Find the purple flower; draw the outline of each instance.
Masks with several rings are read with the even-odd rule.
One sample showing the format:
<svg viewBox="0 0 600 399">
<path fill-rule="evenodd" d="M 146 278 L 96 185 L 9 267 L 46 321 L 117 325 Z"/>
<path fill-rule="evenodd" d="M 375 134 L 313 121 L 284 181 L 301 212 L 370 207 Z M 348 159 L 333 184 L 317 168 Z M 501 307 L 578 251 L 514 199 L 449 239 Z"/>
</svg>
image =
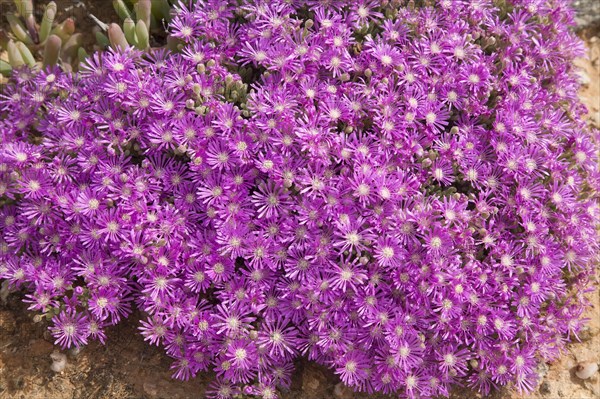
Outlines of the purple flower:
<svg viewBox="0 0 600 399">
<path fill-rule="evenodd" d="M 441 0 L 432 5 L 371 1 L 209 1 L 175 6 L 169 33 L 181 41 L 180 51 L 130 49 L 92 54 L 77 72 L 16 70 L 0 101 L 0 278 L 26 290 L 29 308 L 54 316 L 51 332 L 62 347 L 85 345 L 88 339 L 106 340 L 105 327 L 125 320 L 135 306 L 144 316 L 139 330 L 146 341 L 162 346 L 173 361 L 173 378 L 188 379 L 207 369 L 218 375 L 206 396 L 227 399 L 242 394 L 274 398 L 277 390 L 289 387 L 294 362 L 300 354 L 332 368 L 353 390 L 429 398 L 448 395 L 454 385 L 466 384 L 484 394 L 508 383 L 525 392 L 536 389 L 535 364 L 556 358 L 569 338 L 577 337 L 583 326 L 584 298 L 598 255 L 598 166 L 594 154 L 599 134 L 585 126 L 572 59 L 582 54 L 582 45 L 569 29 L 574 17 L 564 0 L 542 5 L 532 1 L 476 2 Z"/>
<path fill-rule="evenodd" d="M 79 314 L 74 311 L 64 311 L 53 319 L 53 325 L 50 330 L 56 341 L 63 349 L 74 346 L 79 347 L 87 344 L 87 339 L 90 334 L 88 319 L 84 314 Z"/>
</svg>

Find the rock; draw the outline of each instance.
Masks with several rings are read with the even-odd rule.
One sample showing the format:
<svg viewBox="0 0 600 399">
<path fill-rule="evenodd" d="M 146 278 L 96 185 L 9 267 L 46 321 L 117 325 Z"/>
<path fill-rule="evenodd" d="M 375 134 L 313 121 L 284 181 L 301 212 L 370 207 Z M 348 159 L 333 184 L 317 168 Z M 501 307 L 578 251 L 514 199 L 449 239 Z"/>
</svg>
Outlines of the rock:
<svg viewBox="0 0 600 399">
<path fill-rule="evenodd" d="M 0 336 L 5 336 L 7 337 L 13 334 L 16 330 L 16 321 L 12 312 L 8 311 L 0 311 Z"/>
<path fill-rule="evenodd" d="M 586 87 L 590 85 L 591 81 L 591 80 L 588 74 L 584 70 L 580 70 L 576 72 L 578 79 L 578 80 L 581 85 Z"/>
<path fill-rule="evenodd" d="M 589 379 L 591 377 L 598 371 L 598 364 L 595 362 L 582 362 L 577 365 L 575 373 L 577 377 L 583 380 Z"/>
<path fill-rule="evenodd" d="M 539 390 L 540 393 L 544 395 L 546 394 L 550 394 L 551 393 L 550 384 L 546 381 L 545 381 L 541 383 Z"/>
<path fill-rule="evenodd" d="M 67 362 L 67 358 L 65 354 L 55 351 L 50 356 L 53 361 L 51 365 L 51 370 L 57 373 L 61 373 L 66 368 Z"/>
<path fill-rule="evenodd" d="M 42 356 L 46 356 L 52 351 L 53 345 L 47 341 L 42 339 L 36 339 L 30 341 L 27 349 L 29 356 L 35 357 Z"/>
<path fill-rule="evenodd" d="M 576 11 L 576 16 L 575 20 L 577 24 L 577 28 L 580 29 L 592 28 L 596 26 L 600 25 L 600 2 L 596 0 L 573 0 L 573 6 Z"/>
<path fill-rule="evenodd" d="M 70 349 L 69 348 L 68 354 L 69 352 L 69 356 L 73 358 L 77 358 L 81 352 L 83 348 L 78 347 L 74 347 Z"/>
<path fill-rule="evenodd" d="M 10 281 L 6 280 L 0 284 L 0 303 L 4 305 L 7 303 L 7 299 L 10 292 L 9 286 L 9 282 Z"/>
<path fill-rule="evenodd" d="M 151 382 L 147 381 L 143 383 L 143 389 L 145 394 L 150 398 L 156 398 L 158 397 L 158 393 L 159 391 L 157 385 Z"/>
<path fill-rule="evenodd" d="M 594 336 L 598 335 L 598 329 L 594 326 L 587 325 L 582 328 L 582 329 L 578 335 L 580 340 L 584 342 L 591 340 Z"/>
<path fill-rule="evenodd" d="M 306 397 L 315 398 L 324 396 L 324 391 L 326 388 L 326 378 L 321 369 L 317 365 L 310 363 L 304 365 L 304 368 L 302 372 L 302 385 L 301 390 L 306 393 Z"/>
<path fill-rule="evenodd" d="M 600 57 L 600 43 L 598 43 L 600 40 L 596 35 L 589 40 L 589 58 L 593 65 L 597 62 Z"/>
<path fill-rule="evenodd" d="M 539 362 L 536 368 L 536 371 L 541 381 L 544 377 L 545 377 L 549 370 L 549 366 L 544 362 Z"/>
<path fill-rule="evenodd" d="M 319 389 L 320 383 L 319 379 L 315 378 L 312 378 L 305 381 L 303 381 L 303 389 L 305 390 L 316 391 Z"/>
<path fill-rule="evenodd" d="M 334 388 L 334 392 L 333 392 L 335 397 L 341 399 L 351 399 L 353 395 L 353 394 L 352 390 L 341 382 L 337 383 Z"/>
</svg>

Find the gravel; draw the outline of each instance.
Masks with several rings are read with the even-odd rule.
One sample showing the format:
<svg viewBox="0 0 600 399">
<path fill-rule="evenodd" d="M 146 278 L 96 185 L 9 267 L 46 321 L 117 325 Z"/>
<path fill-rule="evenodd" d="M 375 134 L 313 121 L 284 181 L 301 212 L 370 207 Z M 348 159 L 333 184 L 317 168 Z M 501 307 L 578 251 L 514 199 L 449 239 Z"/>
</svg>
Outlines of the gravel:
<svg viewBox="0 0 600 399">
<path fill-rule="evenodd" d="M 573 2 L 573 5 L 577 11 L 576 22 L 579 29 L 595 28 L 600 28 L 600 1 L 596 0 L 577 0 Z"/>
</svg>

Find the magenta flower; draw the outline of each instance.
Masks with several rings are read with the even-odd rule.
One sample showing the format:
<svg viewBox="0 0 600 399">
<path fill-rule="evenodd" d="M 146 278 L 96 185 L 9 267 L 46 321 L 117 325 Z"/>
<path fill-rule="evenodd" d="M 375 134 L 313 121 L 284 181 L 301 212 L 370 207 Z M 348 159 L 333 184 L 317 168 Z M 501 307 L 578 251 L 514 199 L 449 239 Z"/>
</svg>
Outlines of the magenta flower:
<svg viewBox="0 0 600 399">
<path fill-rule="evenodd" d="M 88 323 L 88 318 L 83 314 L 79 314 L 74 311 L 68 312 L 66 311 L 61 313 L 53 319 L 53 325 L 50 330 L 56 341 L 62 348 L 68 348 L 73 346 L 80 347 L 87 344 L 87 339 L 90 334 Z"/>
<path fill-rule="evenodd" d="M 406 5 L 396 1 L 206 1 L 174 6 L 169 34 L 179 40 L 177 52 L 164 49 L 108 51 L 92 54 L 73 75 L 52 67 L 38 72 L 18 68 L 0 97 L 0 279 L 25 290 L 29 308 L 54 317 L 49 328 L 61 347 L 86 345 L 88 339 L 106 340 L 105 328 L 127 318 L 135 306 L 143 316 L 139 329 L 146 342 L 161 346 L 172 359 L 173 378 L 188 379 L 211 369 L 217 376 L 206 397 L 231 398 L 244 394 L 272 398 L 290 386 L 294 363 L 301 354 L 331 368 L 354 390 L 421 398 L 446 397 L 455 385 L 467 385 L 483 394 L 509 383 L 525 393 L 536 389 L 536 364 L 556 358 L 568 340 L 577 337 L 584 325 L 585 293 L 598 260 L 598 197 L 597 132 L 586 127 L 577 97 L 577 77 L 571 61 L 582 54 L 582 45 L 570 30 L 574 15 L 563 0 L 541 5 L 534 1 L 474 2 L 444 0 Z"/>
</svg>

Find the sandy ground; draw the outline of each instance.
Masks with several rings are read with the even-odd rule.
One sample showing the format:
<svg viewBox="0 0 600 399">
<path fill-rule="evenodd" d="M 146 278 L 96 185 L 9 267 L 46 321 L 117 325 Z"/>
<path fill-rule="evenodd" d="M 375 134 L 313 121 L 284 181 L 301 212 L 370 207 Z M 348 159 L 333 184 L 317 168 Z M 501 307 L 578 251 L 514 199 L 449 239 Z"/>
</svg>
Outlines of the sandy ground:
<svg viewBox="0 0 600 399">
<path fill-rule="evenodd" d="M 92 343 L 79 353 L 67 352 L 67 368 L 60 374 L 50 370 L 52 352 L 59 350 L 53 344 L 44 322 L 34 323 L 33 316 L 21 302 L 22 294 L 16 293 L 10 295 L 5 303 L 0 302 L 0 399 L 167 399 L 202 398 L 212 375 L 203 374 L 188 382 L 170 380 L 170 361 L 159 348 L 148 346 L 136 331 L 138 321 L 135 316 L 108 331 L 107 346 Z M 496 392 L 489 398 L 498 399 L 587 399 L 600 398 L 600 374 L 584 381 L 574 376 L 577 363 L 587 361 L 600 362 L 600 292 L 596 284 L 596 290 L 589 295 L 594 307 L 588 311 L 589 324 L 582 336 L 582 342 L 572 343 L 559 362 L 541 366 L 540 371 L 543 379 L 534 395 L 524 396 L 508 391 Z M 315 364 L 299 361 L 293 379 L 291 392 L 283 393 L 283 399 L 322 399 L 329 398 L 352 399 L 373 399 L 383 397 L 354 394 L 342 386 L 332 372 Z M 583 32 L 589 51 L 589 58 L 575 61 L 581 69 L 581 99 L 590 111 L 589 122 L 600 129 L 600 39 L 588 32 Z M 109 0 L 86 1 L 87 7 L 74 7 L 68 11 L 81 29 L 93 24 L 85 15 L 86 10 L 100 17 L 112 14 Z M 452 399 L 479 398 L 473 392 L 456 391 Z M 75 4 L 80 2 L 71 0 L 59 0 L 59 10 Z M 5 11 L 10 0 L 0 0 L 0 18 Z"/>
</svg>

